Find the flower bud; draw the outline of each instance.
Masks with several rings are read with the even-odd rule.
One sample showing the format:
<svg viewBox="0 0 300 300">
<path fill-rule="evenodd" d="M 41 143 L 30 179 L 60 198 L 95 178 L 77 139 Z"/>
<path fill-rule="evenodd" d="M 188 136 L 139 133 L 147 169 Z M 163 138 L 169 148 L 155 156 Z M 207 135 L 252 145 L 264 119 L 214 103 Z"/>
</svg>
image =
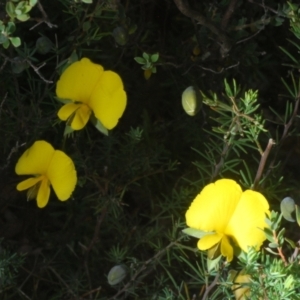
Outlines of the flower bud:
<svg viewBox="0 0 300 300">
<path fill-rule="evenodd" d="M 186 88 L 182 94 L 182 105 L 184 110 L 187 114 L 191 116 L 195 116 L 199 111 L 201 109 L 202 103 L 202 97 L 199 90 L 195 87 L 193 86 L 189 86 L 191 87 Z"/>
<path fill-rule="evenodd" d="M 122 46 L 123 46 L 127 43 L 128 37 L 128 33 L 126 29 L 125 30 L 122 26 L 118 26 L 120 27 L 116 27 L 113 31 L 112 34 L 114 38 L 116 43 Z"/>
<path fill-rule="evenodd" d="M 113 286 L 119 283 L 126 277 L 127 271 L 126 267 L 123 265 L 115 265 L 109 272 L 108 277 L 108 281 L 109 285 Z"/>
</svg>

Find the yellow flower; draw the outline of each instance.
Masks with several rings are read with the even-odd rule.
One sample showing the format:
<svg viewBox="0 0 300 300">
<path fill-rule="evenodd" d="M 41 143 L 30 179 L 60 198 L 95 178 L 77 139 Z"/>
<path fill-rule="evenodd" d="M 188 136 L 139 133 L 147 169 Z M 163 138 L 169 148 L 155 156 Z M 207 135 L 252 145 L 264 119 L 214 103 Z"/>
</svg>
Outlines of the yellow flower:
<svg viewBox="0 0 300 300">
<path fill-rule="evenodd" d="M 27 149 L 19 159 L 16 165 L 15 170 L 18 175 L 33 175 L 35 176 L 20 182 L 17 186 L 17 190 L 22 191 L 28 189 L 28 198 L 36 198 L 38 207 L 42 208 L 46 206 L 48 202 L 50 194 L 50 184 L 51 184 L 59 200 L 64 201 L 70 197 L 74 189 L 77 182 L 77 174 L 72 160 L 63 152 L 59 150 L 55 150 L 50 144 L 45 141 L 37 141 L 28 149 Z"/>
<path fill-rule="evenodd" d="M 57 96 L 62 99 L 67 99 L 71 101 L 59 109 L 58 116 L 61 120 L 68 121 L 72 129 L 79 130 L 85 126 L 93 112 L 95 116 L 102 124 L 107 129 L 111 129 L 116 126 L 125 109 L 127 98 L 124 90 L 122 81 L 117 73 L 110 71 L 105 71 L 101 65 L 95 64 L 85 57 L 74 63 L 65 70 L 57 83 L 56 90 Z"/>
<path fill-rule="evenodd" d="M 232 289 L 236 300 L 243 300 L 250 299 L 250 286 L 245 284 L 249 284 L 251 283 L 251 279 L 250 275 L 246 274 L 240 273 L 236 278 L 234 282 L 236 283 L 232 286 Z"/>
<path fill-rule="evenodd" d="M 221 254 L 226 257 L 228 262 L 233 259 L 233 242 L 239 246 L 243 251 L 247 252 L 248 248 L 252 246 L 258 250 L 265 239 L 265 235 L 262 229 L 268 226 L 265 222 L 266 214 L 269 214 L 269 204 L 263 195 L 258 192 L 247 190 L 243 192 L 241 188 L 234 180 L 226 179 L 222 179 L 206 186 L 196 197 L 186 213 L 186 222 L 189 227 L 206 232 L 210 232 L 199 240 L 197 245 L 200 250 L 207 250 L 220 243 Z"/>
</svg>

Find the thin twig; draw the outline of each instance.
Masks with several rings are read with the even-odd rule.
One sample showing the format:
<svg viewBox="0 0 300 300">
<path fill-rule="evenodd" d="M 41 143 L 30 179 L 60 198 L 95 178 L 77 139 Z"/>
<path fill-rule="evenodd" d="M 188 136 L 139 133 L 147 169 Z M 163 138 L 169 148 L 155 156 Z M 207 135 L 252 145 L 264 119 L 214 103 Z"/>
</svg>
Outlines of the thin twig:
<svg viewBox="0 0 300 300">
<path fill-rule="evenodd" d="M 39 0 L 37 3 L 38 10 L 39 9 L 43 16 L 43 19 L 41 20 L 39 19 L 37 24 L 36 24 L 29 29 L 30 30 L 32 30 L 43 23 L 46 23 L 47 24 L 49 28 L 58 27 L 57 25 L 51 23 L 49 20 L 48 16 L 45 11 L 43 7 L 40 2 Z"/>
<path fill-rule="evenodd" d="M 6 59 L 8 61 L 12 63 L 28 63 L 42 80 L 46 83 L 53 83 L 53 81 L 47 80 L 40 74 L 39 69 L 40 69 L 47 64 L 45 63 L 41 64 L 39 67 L 35 66 L 29 59 L 25 58 L 23 59 L 21 58 L 16 61 L 15 59 L 12 59 L 8 57 L 2 53 L 0 51 L 0 55 Z"/>
<path fill-rule="evenodd" d="M 26 146 L 26 143 L 22 143 L 20 146 L 18 141 L 17 140 L 16 144 L 11 150 L 6 160 L 6 164 L 4 166 L 0 167 L 0 170 L 4 170 L 5 169 L 9 166 L 10 162 L 10 159 L 13 153 L 17 152 L 19 148 L 24 146 L 25 144 Z"/>
<path fill-rule="evenodd" d="M 176 241 L 172 242 L 167 246 L 163 249 L 161 250 L 155 255 L 144 263 L 135 273 L 131 278 L 129 282 L 119 291 L 112 297 L 108 299 L 111 300 L 118 299 L 116 298 L 127 291 L 133 283 L 138 277 L 138 276 L 146 270 L 148 266 L 151 262 L 154 262 L 159 259 L 162 255 L 166 253 L 168 249 L 169 249 L 178 243 L 184 236 L 180 236 Z"/>
<path fill-rule="evenodd" d="M 265 150 L 262 154 L 261 158 L 257 172 L 254 182 L 253 188 L 255 189 L 255 188 L 258 184 L 260 180 L 265 167 L 266 162 L 270 152 L 272 148 L 275 143 L 273 139 L 269 139 L 267 146 Z"/>
<path fill-rule="evenodd" d="M 26 61 L 33 69 L 38 75 L 45 83 L 53 83 L 53 81 L 47 80 L 40 74 L 39 69 L 46 65 L 46 63 L 44 63 L 38 67 L 34 66 L 31 62 L 30 60 L 26 59 Z"/>
<path fill-rule="evenodd" d="M 1 67 L 0 68 L 0 73 L 2 71 L 7 63 L 8 60 L 5 58 L 4 57 L 4 61 Z"/>
<path fill-rule="evenodd" d="M 218 273 L 211 284 L 207 287 L 203 296 L 202 299 L 203 300 L 207 299 L 209 292 L 217 285 L 219 277 L 220 277 L 220 274 Z"/>
<path fill-rule="evenodd" d="M 277 152 L 276 152 L 274 157 L 269 166 L 265 176 L 266 177 L 270 174 L 274 167 L 277 157 L 279 150 L 284 140 L 287 138 L 289 130 L 293 123 L 295 118 L 296 118 L 299 107 L 300 97 L 300 90 L 298 95 L 297 98 L 292 115 L 288 123 L 284 125 L 284 130 L 282 135 L 278 143 Z"/>
<path fill-rule="evenodd" d="M 229 142 L 225 141 L 225 142 L 221 155 L 220 159 L 217 165 L 215 165 L 214 172 L 212 176 L 211 177 L 211 182 L 217 177 L 220 171 L 223 166 L 225 157 L 230 149 L 230 147 Z"/>
<path fill-rule="evenodd" d="M 230 50 L 232 46 L 232 44 L 229 38 L 222 30 L 218 28 L 211 22 L 205 18 L 202 14 L 191 9 L 188 4 L 186 0 L 174 0 L 175 3 L 177 7 L 181 13 L 190 18 L 196 21 L 200 24 L 206 27 L 216 35 L 218 39 L 221 44 L 221 53 L 222 57 L 228 56 L 227 55 Z"/>
<path fill-rule="evenodd" d="M 230 2 L 226 11 L 222 19 L 221 23 L 221 27 L 224 31 L 226 29 L 229 21 L 234 12 L 235 8 L 235 6 L 238 0 L 231 0 L 231 2 Z"/>
</svg>

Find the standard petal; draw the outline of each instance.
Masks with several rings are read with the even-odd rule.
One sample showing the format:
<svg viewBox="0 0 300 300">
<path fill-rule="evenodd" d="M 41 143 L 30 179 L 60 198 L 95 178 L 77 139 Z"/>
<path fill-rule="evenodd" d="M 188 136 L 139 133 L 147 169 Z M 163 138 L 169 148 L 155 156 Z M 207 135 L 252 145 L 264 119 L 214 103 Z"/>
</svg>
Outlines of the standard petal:
<svg viewBox="0 0 300 300">
<path fill-rule="evenodd" d="M 221 252 L 221 254 L 226 257 L 228 262 L 232 261 L 233 257 L 233 248 L 230 243 L 228 237 L 224 235 L 221 242 L 221 248 L 220 246 Z"/>
<path fill-rule="evenodd" d="M 44 141 L 36 141 L 30 148 L 25 151 L 18 161 L 15 168 L 15 172 L 19 175 L 32 175 L 45 174 L 52 159 L 55 150 L 48 142 Z"/>
<path fill-rule="evenodd" d="M 214 246 L 215 245 L 220 242 L 224 235 L 216 233 L 214 234 L 207 235 L 202 238 L 198 241 L 197 245 L 200 250 L 207 250 Z"/>
<path fill-rule="evenodd" d="M 263 242 L 266 238 L 264 233 L 262 229 L 268 226 L 265 222 L 266 214 L 269 214 L 269 205 L 267 201 L 263 195 L 256 191 L 248 190 L 243 193 L 234 213 L 225 231 L 225 234 L 233 237 L 239 246 L 242 250 L 247 251 L 247 246 L 254 246 L 258 250 Z"/>
<path fill-rule="evenodd" d="M 120 77 L 117 73 L 110 71 L 105 71 L 101 77 L 90 99 L 88 104 L 91 108 L 96 116 L 107 129 L 113 129 L 117 124 L 119 119 L 122 115 L 124 111 L 126 106 L 127 100 L 126 92 L 124 90 L 122 81 Z"/>
<path fill-rule="evenodd" d="M 22 191 L 30 188 L 36 184 L 40 181 L 41 181 L 43 177 L 41 176 L 37 177 L 29 178 L 19 183 L 16 188 L 17 188 L 18 191 Z"/>
<path fill-rule="evenodd" d="M 186 213 L 186 222 L 189 227 L 205 231 L 211 231 L 224 232 L 225 229 L 234 212 L 242 194 L 241 188 L 235 181 L 228 179 L 222 179 L 206 186 L 194 200 Z"/>
<path fill-rule="evenodd" d="M 81 104 L 69 103 L 64 105 L 59 109 L 59 110 L 57 114 L 60 119 L 64 121 L 65 121 L 74 113 L 80 108 Z"/>
<path fill-rule="evenodd" d="M 39 208 L 42 208 L 46 206 L 49 200 L 50 195 L 50 191 L 49 180 L 45 177 L 44 177 L 39 188 L 37 195 L 37 204 Z"/>
<path fill-rule="evenodd" d="M 59 200 L 64 201 L 68 199 L 71 195 L 76 186 L 77 180 L 77 176 L 74 164 L 70 157 L 69 157 L 63 152 L 59 150 L 56 150 L 50 165 L 48 169 L 47 175 L 57 196 Z"/>
<path fill-rule="evenodd" d="M 103 67 L 100 65 L 92 63 L 88 58 L 82 58 L 81 60 L 74 63 L 67 68 L 63 73 L 57 83 L 56 89 L 56 93 L 59 98 L 82 102 L 87 103 L 103 72 Z"/>
</svg>

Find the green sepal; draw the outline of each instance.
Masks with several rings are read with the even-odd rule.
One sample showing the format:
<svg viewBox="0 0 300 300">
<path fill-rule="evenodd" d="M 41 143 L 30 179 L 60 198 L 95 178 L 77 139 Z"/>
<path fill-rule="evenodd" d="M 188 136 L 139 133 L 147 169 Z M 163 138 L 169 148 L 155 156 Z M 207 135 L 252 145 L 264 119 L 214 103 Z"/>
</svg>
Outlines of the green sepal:
<svg viewBox="0 0 300 300">
<path fill-rule="evenodd" d="M 207 259 L 207 264 L 208 272 L 210 272 L 214 270 L 218 270 L 220 268 L 218 268 L 220 260 L 221 260 L 222 255 L 219 255 L 217 258 L 213 259 Z"/>
<path fill-rule="evenodd" d="M 105 135 L 108 136 L 109 133 L 108 132 L 107 128 L 105 128 L 103 124 L 92 114 L 90 118 L 91 122 L 92 122 L 96 129 Z"/>
<path fill-rule="evenodd" d="M 74 131 L 74 130 L 71 126 L 67 125 L 65 127 L 64 134 L 62 134 L 66 137 L 67 137 L 73 133 Z"/>
<path fill-rule="evenodd" d="M 186 228 L 182 230 L 182 232 L 190 236 L 197 238 L 199 238 L 199 239 L 207 235 L 215 233 L 213 232 L 205 232 L 197 229 L 191 228 Z"/>
<path fill-rule="evenodd" d="M 56 100 L 64 104 L 66 104 L 74 102 L 75 101 L 73 101 L 69 99 L 64 99 L 56 97 L 54 97 Z"/>
</svg>

